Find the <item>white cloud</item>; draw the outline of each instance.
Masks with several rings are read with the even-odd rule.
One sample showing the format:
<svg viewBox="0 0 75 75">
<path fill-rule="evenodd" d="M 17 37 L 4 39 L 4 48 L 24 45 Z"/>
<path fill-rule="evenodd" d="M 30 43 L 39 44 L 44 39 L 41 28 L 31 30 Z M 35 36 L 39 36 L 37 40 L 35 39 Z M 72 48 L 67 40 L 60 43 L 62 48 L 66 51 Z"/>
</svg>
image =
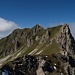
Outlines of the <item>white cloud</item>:
<svg viewBox="0 0 75 75">
<path fill-rule="evenodd" d="M 15 29 L 18 28 L 18 25 L 15 23 L 11 21 L 6 20 L 2 18 L 0 18 L 0 38 L 1 38 L 8 35 L 9 34 Z"/>
</svg>

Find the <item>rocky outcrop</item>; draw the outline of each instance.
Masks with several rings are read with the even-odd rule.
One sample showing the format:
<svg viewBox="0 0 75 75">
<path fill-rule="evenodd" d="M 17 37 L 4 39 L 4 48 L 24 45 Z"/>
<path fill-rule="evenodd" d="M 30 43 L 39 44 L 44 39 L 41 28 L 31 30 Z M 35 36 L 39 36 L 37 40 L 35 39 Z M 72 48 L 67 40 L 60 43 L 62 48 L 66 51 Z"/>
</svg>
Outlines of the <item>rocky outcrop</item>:
<svg viewBox="0 0 75 75">
<path fill-rule="evenodd" d="M 65 25 L 63 25 L 60 29 L 59 33 L 57 34 L 56 39 L 57 43 L 59 43 L 59 45 L 60 45 L 62 50 L 61 51 L 60 53 L 67 58 L 67 63 L 64 63 L 64 69 L 66 73 L 66 75 L 74 75 L 75 74 L 74 69 L 74 64 L 73 64 L 75 61 L 75 57 L 74 59 L 75 55 L 75 41 L 71 34 L 69 27 L 66 23 Z M 72 62 L 73 62 L 73 63 L 72 64 Z"/>
<path fill-rule="evenodd" d="M 75 41 L 71 34 L 69 27 L 67 24 L 62 25 L 50 28 L 45 29 L 37 24 L 35 26 L 29 29 L 30 28 L 21 29 L 17 29 L 13 31 L 10 35 L 0 40 L 0 53 L 1 57 L 0 55 L 1 60 L 0 58 L 0 64 L 3 70 L 9 68 L 6 66 L 10 66 L 8 67 L 12 69 L 11 73 L 15 73 L 12 75 L 74 75 L 75 73 Z M 2 57 L 4 57 L 6 58 L 2 58 Z M 4 66 L 6 67 L 3 67 Z"/>
<path fill-rule="evenodd" d="M 46 30 L 46 33 L 42 35 L 41 39 L 39 43 L 46 43 L 46 42 L 50 36 L 50 31 Z"/>
<path fill-rule="evenodd" d="M 30 30 L 29 28 L 21 29 L 17 29 L 13 31 L 10 35 L 0 40 L 3 40 L 1 41 L 0 42 L 0 46 L 1 52 L 0 52 L 2 56 L 3 57 L 9 54 L 9 53 L 17 51 L 24 43 L 27 43 L 27 45 L 25 46 L 30 47 L 36 39 L 37 41 L 39 36 L 37 38 L 36 35 L 39 34 L 41 29 L 43 29 L 43 27 L 37 24 L 32 28 Z"/>
<path fill-rule="evenodd" d="M 41 29 L 43 29 L 43 27 L 37 24 L 32 28 L 32 32 L 33 36 L 40 32 Z"/>
<path fill-rule="evenodd" d="M 19 58 L 11 62 L 10 62 L 4 66 L 2 67 L 0 71 L 5 72 L 5 75 L 7 70 L 8 74 L 13 75 L 11 74 L 16 75 L 46 75 L 44 74 L 49 75 L 47 74 L 54 72 L 52 71 L 56 71 L 55 70 L 54 66 L 52 66 L 50 65 L 50 61 L 48 61 L 46 56 L 36 56 L 38 57 L 34 56 L 26 55 L 26 56 Z"/>
<path fill-rule="evenodd" d="M 27 39 L 27 47 L 30 47 L 33 43 L 33 39 Z"/>
<path fill-rule="evenodd" d="M 75 41 L 70 32 L 69 26 L 66 24 L 61 27 L 59 32 L 56 37 L 57 43 L 59 43 L 62 49 L 61 53 L 62 55 L 66 55 L 67 57 L 68 54 L 72 54 L 71 55 L 75 53 Z"/>
</svg>

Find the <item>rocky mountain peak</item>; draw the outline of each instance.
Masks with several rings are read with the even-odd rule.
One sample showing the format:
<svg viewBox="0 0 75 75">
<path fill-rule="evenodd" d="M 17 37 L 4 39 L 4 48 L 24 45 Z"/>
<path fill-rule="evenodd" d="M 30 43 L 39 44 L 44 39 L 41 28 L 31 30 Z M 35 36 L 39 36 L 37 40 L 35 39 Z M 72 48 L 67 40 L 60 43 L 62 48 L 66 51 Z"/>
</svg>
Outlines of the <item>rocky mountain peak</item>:
<svg viewBox="0 0 75 75">
<path fill-rule="evenodd" d="M 35 34 L 39 33 L 40 30 L 44 28 L 38 24 L 37 24 L 33 27 L 32 28 L 33 35 L 37 35 Z"/>
<path fill-rule="evenodd" d="M 11 52 L 17 51 L 22 45 L 24 45 L 25 42 L 26 44 L 25 45 L 26 47 L 30 47 L 32 45 L 36 42 L 38 41 L 38 44 L 37 42 L 36 46 L 40 44 L 40 43 L 42 44 L 38 47 L 41 47 L 41 45 L 46 43 L 50 41 L 51 41 L 51 43 L 55 36 L 56 40 L 55 38 L 56 41 L 55 42 L 60 44 L 60 46 L 63 52 L 62 51 L 62 55 L 64 52 L 67 56 L 66 50 L 67 51 L 71 53 L 73 52 L 74 53 L 73 51 L 75 51 L 74 48 L 75 50 L 75 43 L 74 39 L 71 34 L 69 27 L 70 26 L 66 24 L 50 28 L 45 29 L 41 26 L 38 24 L 35 25 L 35 26 L 30 29 L 31 28 L 18 29 L 14 30 L 10 35 L 5 38 L 1 40 L 0 39 L 0 43 L 1 47 L 0 45 L 1 53 L 2 54 L 4 54 L 4 56 L 10 53 Z M 6 45 L 7 42 L 8 45 Z"/>
<path fill-rule="evenodd" d="M 32 28 L 44 28 L 38 24 L 37 24 Z"/>
<path fill-rule="evenodd" d="M 74 55 L 75 49 L 75 41 L 70 31 L 69 26 L 70 25 L 64 24 L 60 29 L 59 33 L 57 35 L 57 42 L 61 45 L 62 51 L 60 52 L 64 55 L 67 55 L 68 53 L 72 55 L 73 53 Z"/>
<path fill-rule="evenodd" d="M 9 63 L 8 65 L 7 63 L 9 62 L 12 63 L 12 66 L 15 68 L 15 73 L 16 72 L 20 72 L 25 74 L 26 75 L 30 75 L 31 73 L 35 75 L 56 75 L 57 72 L 57 75 L 62 75 L 60 74 L 67 75 L 75 75 L 74 70 L 75 64 L 74 66 L 75 62 L 75 41 L 70 31 L 69 25 L 66 24 L 57 26 L 55 27 L 44 29 L 43 27 L 37 24 L 35 26 L 31 28 L 17 29 L 13 31 L 10 35 L 0 40 L 0 67 L 2 67 L 6 64 L 10 67 Z M 17 62 L 17 58 L 19 60 L 17 64 L 15 64 L 15 62 L 16 60 Z M 16 65 L 18 67 L 18 71 L 16 70 Z M 14 63 L 11 62 L 13 61 Z M 21 57 L 21 61 L 20 59 Z M 14 64 L 15 66 L 15 67 L 14 67 Z M 34 73 L 33 71 L 34 69 Z M 13 69 L 12 70 L 13 72 Z"/>
<path fill-rule="evenodd" d="M 62 32 L 65 33 L 72 34 L 70 32 L 69 25 L 68 24 L 64 24 L 61 28 Z"/>
</svg>

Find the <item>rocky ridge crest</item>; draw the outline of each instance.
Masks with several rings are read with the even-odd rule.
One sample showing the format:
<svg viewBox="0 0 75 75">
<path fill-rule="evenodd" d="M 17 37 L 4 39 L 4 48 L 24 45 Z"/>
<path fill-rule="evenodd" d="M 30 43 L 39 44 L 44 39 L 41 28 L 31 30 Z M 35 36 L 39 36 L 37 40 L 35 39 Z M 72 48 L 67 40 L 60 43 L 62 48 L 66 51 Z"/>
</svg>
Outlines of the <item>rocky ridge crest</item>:
<svg viewBox="0 0 75 75">
<path fill-rule="evenodd" d="M 32 73 L 32 74 L 33 75 L 35 74 L 39 75 L 40 72 L 39 73 L 40 69 L 42 73 L 41 75 L 47 74 L 47 75 L 51 74 L 56 75 L 62 75 L 60 74 L 67 75 L 73 75 L 75 74 L 74 70 L 75 70 L 74 66 L 75 67 L 74 63 L 75 61 L 75 42 L 74 38 L 73 38 L 68 25 L 67 24 L 61 25 L 55 27 L 44 29 L 41 25 L 40 27 L 37 23 L 33 28 L 17 29 L 13 31 L 10 35 L 0 40 L 0 51 L 1 49 L 0 54 L 1 54 L 0 59 L 1 57 L 0 61 L 0 65 L 1 67 L 11 61 L 13 61 L 20 57 L 24 61 L 20 61 L 23 63 L 20 63 L 24 65 L 26 64 L 22 62 L 26 62 L 30 61 L 29 63 L 28 65 L 30 65 L 29 68 L 31 67 L 32 63 L 34 61 L 31 61 L 30 60 L 35 57 L 36 62 L 34 62 L 34 63 L 36 67 L 35 67 L 36 72 L 33 73 L 31 72 L 34 70 L 34 68 L 31 68 L 32 70 L 30 73 Z M 56 66 L 57 70 L 54 71 L 54 64 L 58 65 Z M 50 68 L 46 65 L 50 65 L 48 66 L 52 67 L 50 71 L 47 69 Z M 25 74 L 28 74 L 29 72 L 29 70 L 27 67 L 27 73 Z M 29 56 L 25 58 L 26 55 L 27 55 Z M 42 59 L 37 59 L 40 58 Z M 26 60 L 27 59 L 29 60 Z M 41 65 L 43 66 L 40 66 Z"/>
</svg>

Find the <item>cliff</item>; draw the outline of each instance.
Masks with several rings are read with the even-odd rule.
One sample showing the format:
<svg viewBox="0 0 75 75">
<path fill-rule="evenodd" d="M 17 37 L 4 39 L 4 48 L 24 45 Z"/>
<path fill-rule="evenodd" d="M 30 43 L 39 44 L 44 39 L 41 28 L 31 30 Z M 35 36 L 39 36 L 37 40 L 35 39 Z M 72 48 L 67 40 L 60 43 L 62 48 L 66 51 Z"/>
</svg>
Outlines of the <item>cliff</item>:
<svg viewBox="0 0 75 75">
<path fill-rule="evenodd" d="M 75 70 L 74 66 L 75 68 L 74 62 L 75 64 L 75 42 L 74 38 L 73 38 L 68 25 L 67 24 L 61 25 L 55 27 L 49 28 L 49 27 L 45 29 L 41 26 L 37 24 L 35 26 L 31 28 L 17 29 L 13 31 L 10 35 L 0 40 L 0 66 L 1 68 L 5 68 L 5 66 L 8 66 L 12 69 L 12 74 L 13 72 L 13 68 L 15 64 L 15 73 L 16 73 L 17 72 L 16 67 L 17 65 L 18 69 L 18 72 L 20 72 L 24 74 L 25 75 L 46 75 L 44 74 L 49 75 L 73 75 L 75 74 L 74 70 Z M 11 63 L 12 67 L 10 67 L 10 65 Z M 18 62 L 16 62 L 17 60 L 18 58 Z M 15 75 L 17 74 L 15 74 L 13 74 Z M 22 75 L 21 73 L 20 75 Z M 18 66 L 19 65 L 21 66 Z"/>
</svg>

